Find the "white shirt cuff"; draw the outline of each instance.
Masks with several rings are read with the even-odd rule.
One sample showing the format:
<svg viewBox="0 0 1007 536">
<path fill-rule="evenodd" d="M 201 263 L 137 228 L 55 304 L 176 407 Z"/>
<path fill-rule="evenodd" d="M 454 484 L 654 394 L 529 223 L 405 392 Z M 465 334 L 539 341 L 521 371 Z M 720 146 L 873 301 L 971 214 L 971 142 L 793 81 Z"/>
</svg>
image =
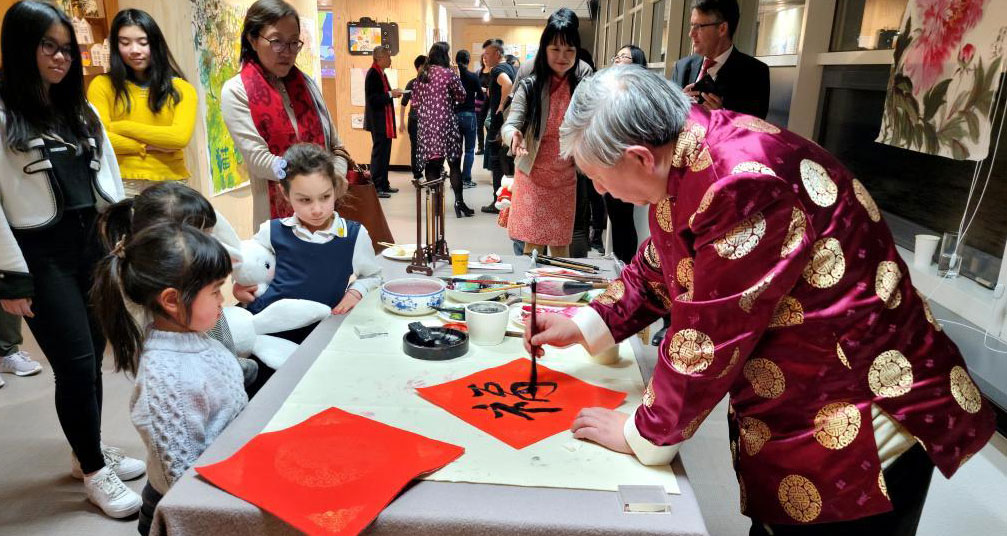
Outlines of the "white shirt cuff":
<svg viewBox="0 0 1007 536">
<path fill-rule="evenodd" d="M 579 309 L 572 319 L 579 329 L 585 341 L 584 345 L 587 351 L 592 355 L 596 355 L 610 348 L 616 344 L 610 330 L 598 312 L 591 307 L 587 306 Z"/>
<path fill-rule="evenodd" d="M 631 448 L 634 454 L 642 464 L 650 466 L 659 465 L 667 465 L 674 459 L 679 450 L 681 443 L 665 446 L 659 446 L 655 445 L 640 434 L 635 424 L 636 410 L 634 410 L 624 425 L 624 437 Z"/>
</svg>

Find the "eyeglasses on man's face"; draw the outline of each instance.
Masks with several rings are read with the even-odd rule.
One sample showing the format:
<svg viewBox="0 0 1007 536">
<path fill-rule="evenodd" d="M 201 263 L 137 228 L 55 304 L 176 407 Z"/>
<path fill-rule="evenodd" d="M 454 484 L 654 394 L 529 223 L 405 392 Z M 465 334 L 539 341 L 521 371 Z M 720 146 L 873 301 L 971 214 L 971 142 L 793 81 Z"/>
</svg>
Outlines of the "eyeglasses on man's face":
<svg viewBox="0 0 1007 536">
<path fill-rule="evenodd" d="M 72 46 L 70 45 L 61 46 L 57 43 L 47 38 L 43 37 L 40 43 L 40 47 L 44 55 L 49 56 L 55 56 L 57 52 L 61 53 L 64 60 L 69 61 L 73 59 L 72 54 Z"/>
<path fill-rule="evenodd" d="M 282 53 L 286 50 L 292 53 L 297 53 L 302 49 L 304 42 L 299 40 L 286 42 L 280 39 L 269 39 L 261 36 L 258 38 L 265 40 L 269 43 L 270 48 L 273 52 L 278 54 Z"/>
<path fill-rule="evenodd" d="M 717 21 L 706 23 L 694 23 L 690 24 L 690 32 L 696 32 L 706 27 L 720 25 L 726 21 Z"/>
</svg>

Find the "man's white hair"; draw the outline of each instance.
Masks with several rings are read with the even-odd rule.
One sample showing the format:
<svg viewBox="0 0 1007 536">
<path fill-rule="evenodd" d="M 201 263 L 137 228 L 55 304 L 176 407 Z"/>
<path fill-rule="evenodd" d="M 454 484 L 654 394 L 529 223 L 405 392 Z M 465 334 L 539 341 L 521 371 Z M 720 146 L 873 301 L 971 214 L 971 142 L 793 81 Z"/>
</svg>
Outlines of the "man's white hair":
<svg viewBox="0 0 1007 536">
<path fill-rule="evenodd" d="M 691 104 L 688 98 L 676 84 L 637 65 L 625 65 L 606 68 L 579 83 L 560 127 L 560 157 L 573 158 L 579 165 L 586 164 L 611 168 L 620 160 L 628 147 L 635 145 L 661 146 L 675 140 L 685 124 Z"/>
</svg>

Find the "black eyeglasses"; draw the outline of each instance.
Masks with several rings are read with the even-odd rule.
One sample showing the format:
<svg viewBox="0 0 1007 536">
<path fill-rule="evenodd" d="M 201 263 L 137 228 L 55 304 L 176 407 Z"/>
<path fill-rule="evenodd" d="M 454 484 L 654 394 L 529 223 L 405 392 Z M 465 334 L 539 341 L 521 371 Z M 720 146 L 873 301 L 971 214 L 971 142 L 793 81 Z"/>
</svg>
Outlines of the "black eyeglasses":
<svg viewBox="0 0 1007 536">
<path fill-rule="evenodd" d="M 72 45 L 61 46 L 57 43 L 47 38 L 41 38 L 40 47 L 44 55 L 49 56 L 54 56 L 58 52 L 62 53 L 62 56 L 67 60 L 72 60 Z"/>
<path fill-rule="evenodd" d="M 722 21 L 716 21 L 708 23 L 698 23 L 690 24 L 690 31 L 697 31 L 705 27 L 712 26 L 716 26 L 725 22 L 726 21 L 720 20 Z"/>
<path fill-rule="evenodd" d="M 295 41 L 285 42 L 280 39 L 270 39 L 260 36 L 259 38 L 267 41 L 270 45 L 271 50 L 275 53 L 279 54 L 288 49 L 292 53 L 297 53 L 302 49 L 304 42 L 299 40 Z"/>
</svg>

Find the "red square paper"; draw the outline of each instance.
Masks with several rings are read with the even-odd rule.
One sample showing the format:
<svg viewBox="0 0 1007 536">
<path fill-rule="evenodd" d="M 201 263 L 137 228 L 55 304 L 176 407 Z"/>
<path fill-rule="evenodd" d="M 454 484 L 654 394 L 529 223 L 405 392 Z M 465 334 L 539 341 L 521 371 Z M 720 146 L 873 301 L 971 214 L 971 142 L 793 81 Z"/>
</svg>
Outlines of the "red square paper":
<svg viewBox="0 0 1007 536">
<path fill-rule="evenodd" d="M 226 461 L 195 468 L 197 472 L 216 486 L 270 512 L 306 534 L 358 535 L 412 479 L 445 466 L 463 453 L 464 449 L 396 428 L 331 407 L 292 427 L 278 431 L 259 434 Z"/>
<path fill-rule="evenodd" d="M 504 365 L 484 370 L 457 380 L 433 386 L 416 389 L 420 396 L 441 407 L 459 418 L 515 448 L 520 449 L 568 429 L 581 409 L 588 407 L 602 407 L 613 409 L 619 406 L 627 394 L 590 384 L 564 373 L 552 370 L 541 365 L 537 365 L 538 389 L 534 397 L 526 391 L 530 376 L 530 360 L 518 359 Z"/>
</svg>

